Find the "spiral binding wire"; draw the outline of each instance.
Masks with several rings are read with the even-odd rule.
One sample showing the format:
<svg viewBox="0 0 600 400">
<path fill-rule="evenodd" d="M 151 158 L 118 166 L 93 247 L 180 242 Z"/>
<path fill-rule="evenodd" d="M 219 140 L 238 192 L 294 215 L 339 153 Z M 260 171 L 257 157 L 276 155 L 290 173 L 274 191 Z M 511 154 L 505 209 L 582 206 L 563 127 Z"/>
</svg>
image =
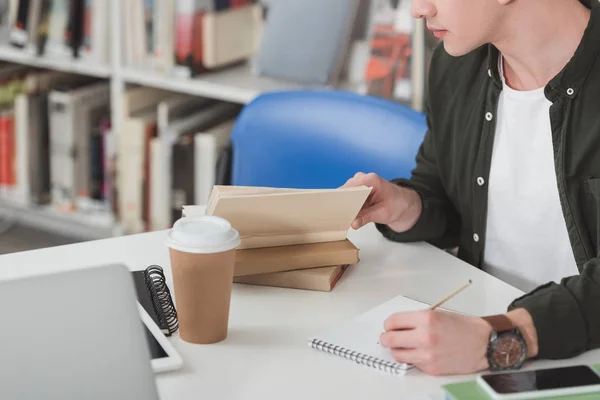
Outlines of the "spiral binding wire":
<svg viewBox="0 0 600 400">
<path fill-rule="evenodd" d="M 161 329 L 168 329 L 168 337 L 178 329 L 178 321 L 177 314 L 171 295 L 170 291 L 166 284 L 166 279 L 162 267 L 155 265 L 151 265 L 144 272 L 145 283 L 147 288 L 151 294 L 151 298 L 154 310 L 159 321 Z"/>
<path fill-rule="evenodd" d="M 394 362 L 387 361 L 371 356 L 370 356 L 322 341 L 315 339 L 309 340 L 309 347 L 350 360 L 356 363 L 380 370 L 392 374 L 401 375 L 410 367 L 405 364 L 401 364 Z"/>
</svg>

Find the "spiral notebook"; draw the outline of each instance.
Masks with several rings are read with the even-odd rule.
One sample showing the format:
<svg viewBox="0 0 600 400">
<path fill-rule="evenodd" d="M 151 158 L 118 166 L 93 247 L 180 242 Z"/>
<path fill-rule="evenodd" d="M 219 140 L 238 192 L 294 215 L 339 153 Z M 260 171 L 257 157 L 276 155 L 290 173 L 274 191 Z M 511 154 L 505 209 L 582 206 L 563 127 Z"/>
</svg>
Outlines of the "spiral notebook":
<svg viewBox="0 0 600 400">
<path fill-rule="evenodd" d="M 174 370 L 180 368 L 183 363 L 181 357 L 171 343 L 167 340 L 166 336 L 171 336 L 178 328 L 178 321 L 176 311 L 166 281 L 162 268 L 157 265 L 153 265 L 144 270 L 131 272 L 138 301 L 138 306 L 143 323 L 147 343 L 150 353 L 153 371 L 160 372 Z"/>
<path fill-rule="evenodd" d="M 160 329 L 166 336 L 171 336 L 178 328 L 178 322 L 176 310 L 169 289 L 166 284 L 166 279 L 163 271 L 161 267 L 153 264 L 144 270 L 138 271 L 132 271 L 135 286 L 139 303 L 150 316 Z"/>
<path fill-rule="evenodd" d="M 402 296 L 398 296 L 347 322 L 335 327 L 330 330 L 317 335 L 309 340 L 309 346 L 314 349 L 328 353 L 377 370 L 397 375 L 403 375 L 407 370 L 411 369 L 413 365 L 395 362 L 390 350 L 380 345 L 379 339 L 384 330 L 384 321 L 394 313 L 407 311 L 426 310 L 430 305 Z"/>
</svg>

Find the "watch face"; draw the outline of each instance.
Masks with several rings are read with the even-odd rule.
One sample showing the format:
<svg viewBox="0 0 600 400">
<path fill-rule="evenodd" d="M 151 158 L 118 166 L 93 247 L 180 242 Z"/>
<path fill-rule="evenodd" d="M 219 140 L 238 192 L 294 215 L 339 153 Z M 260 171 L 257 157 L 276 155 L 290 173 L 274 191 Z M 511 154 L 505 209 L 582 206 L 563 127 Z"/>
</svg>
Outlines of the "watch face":
<svg viewBox="0 0 600 400">
<path fill-rule="evenodd" d="M 515 366 L 522 362 L 525 356 L 524 347 L 521 339 L 515 333 L 509 332 L 504 332 L 493 342 L 493 350 L 492 354 L 493 360 L 500 368 L 510 368 Z"/>
</svg>

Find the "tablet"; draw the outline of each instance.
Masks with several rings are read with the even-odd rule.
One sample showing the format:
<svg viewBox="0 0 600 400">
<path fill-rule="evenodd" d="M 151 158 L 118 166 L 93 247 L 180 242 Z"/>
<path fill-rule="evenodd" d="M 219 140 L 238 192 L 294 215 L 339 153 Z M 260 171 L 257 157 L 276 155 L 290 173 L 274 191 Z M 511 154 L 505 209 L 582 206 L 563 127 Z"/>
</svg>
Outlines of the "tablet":
<svg viewBox="0 0 600 400">
<path fill-rule="evenodd" d="M 146 336 L 151 356 L 152 369 L 156 373 L 178 369 L 183 365 L 182 359 L 175 349 L 153 320 L 138 301 L 138 308 L 140 315 L 145 327 Z"/>
</svg>

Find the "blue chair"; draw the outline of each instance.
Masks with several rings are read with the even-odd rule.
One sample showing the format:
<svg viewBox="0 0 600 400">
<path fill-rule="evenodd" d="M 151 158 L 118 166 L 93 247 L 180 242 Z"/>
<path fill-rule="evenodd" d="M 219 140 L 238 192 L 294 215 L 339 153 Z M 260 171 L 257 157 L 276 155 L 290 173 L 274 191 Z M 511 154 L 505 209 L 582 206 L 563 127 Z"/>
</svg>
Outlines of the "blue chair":
<svg viewBox="0 0 600 400">
<path fill-rule="evenodd" d="M 236 185 L 299 188 L 337 188 L 358 171 L 374 172 L 386 179 L 402 177 L 409 178 L 415 165 L 415 157 L 427 129 L 424 115 L 397 103 L 374 97 L 333 90 L 306 90 L 268 93 L 260 96 L 244 107 L 236 122 L 232 135 L 231 184 Z"/>
</svg>

